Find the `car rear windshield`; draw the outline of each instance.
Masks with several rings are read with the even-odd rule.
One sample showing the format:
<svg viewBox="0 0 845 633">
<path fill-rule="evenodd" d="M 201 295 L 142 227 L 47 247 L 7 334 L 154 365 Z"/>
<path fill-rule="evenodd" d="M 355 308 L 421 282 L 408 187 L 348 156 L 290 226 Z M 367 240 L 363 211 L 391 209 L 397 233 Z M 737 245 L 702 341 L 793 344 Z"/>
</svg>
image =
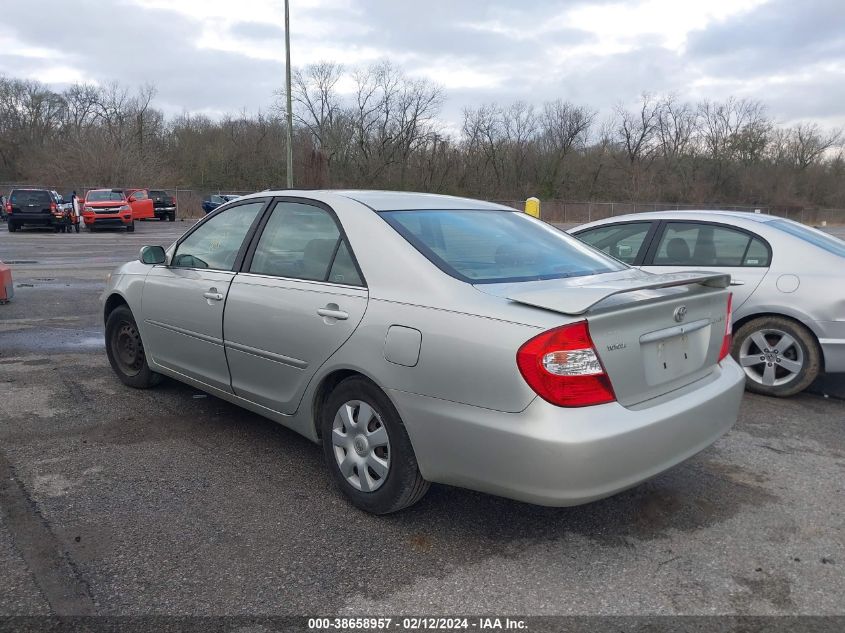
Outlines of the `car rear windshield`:
<svg viewBox="0 0 845 633">
<path fill-rule="evenodd" d="M 125 198 L 123 193 L 106 190 L 97 190 L 93 191 L 89 191 L 86 196 L 86 200 L 90 202 L 115 201 L 123 201 Z"/>
<path fill-rule="evenodd" d="M 42 206 L 46 207 L 50 205 L 53 200 L 49 192 L 45 190 L 14 190 L 10 196 L 10 203 L 15 206 Z"/>
<path fill-rule="evenodd" d="M 581 276 L 623 270 L 627 266 L 602 254 L 570 236 L 545 223 L 518 212 L 487 210 L 415 210 L 380 212 L 381 216 L 412 245 L 447 274 L 470 283 L 499 283 Z"/>
<path fill-rule="evenodd" d="M 159 190 L 150 190 L 149 193 L 150 197 L 168 197 L 168 195 L 165 191 Z"/>
<path fill-rule="evenodd" d="M 839 239 L 831 235 L 818 230 L 791 221 L 778 219 L 769 221 L 767 224 L 782 231 L 825 250 L 838 256 L 845 257 L 845 241 Z"/>
</svg>

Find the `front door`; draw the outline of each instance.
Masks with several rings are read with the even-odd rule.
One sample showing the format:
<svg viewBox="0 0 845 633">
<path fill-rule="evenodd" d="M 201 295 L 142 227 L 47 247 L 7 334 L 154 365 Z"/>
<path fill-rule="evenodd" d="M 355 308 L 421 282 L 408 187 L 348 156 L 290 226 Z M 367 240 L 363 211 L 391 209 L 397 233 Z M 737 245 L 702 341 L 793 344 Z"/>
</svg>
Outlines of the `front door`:
<svg viewBox="0 0 845 633">
<path fill-rule="evenodd" d="M 245 250 L 245 239 L 266 203 L 262 198 L 232 207 L 204 221 L 179 242 L 168 265 L 154 266 L 146 278 L 141 305 L 145 350 L 152 363 L 226 391 L 231 391 L 229 374 L 223 342 L 223 311 L 236 264 Z"/>
<path fill-rule="evenodd" d="M 128 198 L 128 201 L 132 210 L 132 214 L 133 220 L 146 219 L 154 217 L 154 205 L 153 201 L 149 196 L 147 190 L 141 190 L 133 191 Z"/>
<path fill-rule="evenodd" d="M 295 412 L 309 381 L 316 371 L 349 337 L 362 319 L 367 304 L 368 294 L 349 245 L 334 214 L 328 209 L 301 201 L 279 201 L 275 206 L 253 249 L 247 256 L 242 272 L 234 278 L 229 291 L 224 319 L 224 336 L 233 389 L 236 394 L 269 408 L 287 414 Z"/>
</svg>

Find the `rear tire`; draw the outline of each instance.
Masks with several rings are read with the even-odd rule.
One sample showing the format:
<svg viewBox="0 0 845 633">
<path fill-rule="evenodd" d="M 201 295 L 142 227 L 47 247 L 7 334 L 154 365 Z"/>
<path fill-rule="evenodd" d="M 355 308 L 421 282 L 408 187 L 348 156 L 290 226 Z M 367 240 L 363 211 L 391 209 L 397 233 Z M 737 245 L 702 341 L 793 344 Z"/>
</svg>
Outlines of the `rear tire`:
<svg viewBox="0 0 845 633">
<path fill-rule="evenodd" d="M 170 222 L 174 222 L 175 220 L 175 212 L 168 214 L 167 219 Z"/>
<path fill-rule="evenodd" d="M 13 233 L 17 231 L 18 227 L 16 223 L 10 220 L 8 220 L 7 227 L 8 227 L 8 231 Z"/>
<path fill-rule="evenodd" d="M 775 397 L 788 397 L 803 391 L 817 378 L 821 370 L 821 351 L 813 333 L 801 324 L 788 318 L 772 316 L 756 318 L 744 324 L 734 334 L 731 353 L 746 373 L 746 388 L 752 392 Z"/>
<path fill-rule="evenodd" d="M 133 388 L 144 389 L 152 387 L 160 383 L 162 379 L 162 375 L 152 371 L 147 362 L 145 352 L 138 328 L 131 310 L 125 304 L 114 309 L 106 318 L 105 332 L 107 356 L 114 371 L 123 383 Z"/>
<path fill-rule="evenodd" d="M 78 233 L 80 232 L 80 228 L 79 223 L 77 223 L 73 226 L 75 226 L 75 232 Z"/>
<path fill-rule="evenodd" d="M 379 515 L 395 512 L 415 504 L 424 496 L 430 485 L 421 475 L 411 443 L 401 418 L 390 400 L 378 387 L 364 377 L 356 376 L 342 381 L 330 394 L 322 409 L 320 424 L 325 459 L 333 478 L 349 501 L 359 509 Z"/>
</svg>

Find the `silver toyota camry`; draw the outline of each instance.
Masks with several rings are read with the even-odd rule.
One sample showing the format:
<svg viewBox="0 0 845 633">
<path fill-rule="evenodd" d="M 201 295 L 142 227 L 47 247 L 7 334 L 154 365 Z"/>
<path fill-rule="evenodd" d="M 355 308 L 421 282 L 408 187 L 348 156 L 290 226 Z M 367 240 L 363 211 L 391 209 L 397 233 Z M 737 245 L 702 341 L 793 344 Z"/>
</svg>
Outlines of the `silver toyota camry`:
<svg viewBox="0 0 845 633">
<path fill-rule="evenodd" d="M 748 390 L 773 396 L 788 396 L 803 391 L 822 372 L 845 373 L 845 242 L 829 234 L 790 220 L 762 214 L 714 211 L 670 211 L 619 216 L 576 227 L 569 231 L 594 247 L 626 263 L 654 273 L 700 270 L 708 270 L 730 274 L 732 279 L 734 337 L 732 354 L 746 372 Z"/>
<path fill-rule="evenodd" d="M 327 466 L 343 492 L 357 507 L 379 514 L 396 511 L 419 500 L 433 481 L 544 505 L 573 505 L 604 497 L 637 484 L 705 449 L 736 422 L 745 374 L 729 356 L 731 321 L 730 276 L 717 272 L 685 272 L 656 275 L 634 269 L 523 213 L 492 203 L 439 195 L 368 191 L 281 191 L 252 194 L 219 207 L 167 248 L 144 246 L 138 259 L 115 270 L 103 296 L 107 354 L 117 376 L 130 387 L 151 388 L 167 376 L 254 411 L 323 444 Z"/>
</svg>

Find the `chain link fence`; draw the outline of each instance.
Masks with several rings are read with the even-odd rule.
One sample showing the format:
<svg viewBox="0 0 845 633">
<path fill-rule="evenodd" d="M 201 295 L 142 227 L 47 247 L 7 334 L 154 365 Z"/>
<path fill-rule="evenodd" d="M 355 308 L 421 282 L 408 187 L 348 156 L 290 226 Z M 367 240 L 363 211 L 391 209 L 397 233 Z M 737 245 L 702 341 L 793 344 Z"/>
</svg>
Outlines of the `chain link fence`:
<svg viewBox="0 0 845 633">
<path fill-rule="evenodd" d="M 244 195 L 254 192 L 250 191 L 207 189 L 189 189 L 151 186 L 145 188 L 151 191 L 162 191 L 176 200 L 177 218 L 184 219 L 198 218 L 204 216 L 203 202 L 209 200 L 212 195 Z M 0 183 L 0 194 L 7 197 L 12 189 L 37 187 L 57 191 L 67 202 L 71 195 L 74 190 L 81 199 L 91 189 L 130 189 L 138 187 L 94 185 L 58 186 L 40 183 Z"/>
<path fill-rule="evenodd" d="M 736 205 L 703 203 L 697 204 L 661 203 L 600 202 L 553 200 L 541 200 L 541 219 L 556 224 L 578 224 L 621 215 L 644 212 L 679 210 L 723 210 L 776 215 L 814 226 L 845 225 L 845 209 L 828 209 L 801 207 Z M 201 205 L 213 195 L 246 195 L 252 191 L 209 189 L 193 189 L 151 186 L 146 188 L 152 191 L 163 191 L 176 199 L 177 217 L 185 219 L 202 217 L 205 213 Z M 74 189 L 81 198 L 88 190 L 100 188 L 131 188 L 127 187 L 110 187 L 89 185 L 57 187 L 30 183 L 0 183 L 0 195 L 7 195 L 12 188 L 37 186 L 56 190 L 67 199 Z M 495 200 L 497 202 L 520 210 L 524 209 L 525 200 Z"/>
</svg>

